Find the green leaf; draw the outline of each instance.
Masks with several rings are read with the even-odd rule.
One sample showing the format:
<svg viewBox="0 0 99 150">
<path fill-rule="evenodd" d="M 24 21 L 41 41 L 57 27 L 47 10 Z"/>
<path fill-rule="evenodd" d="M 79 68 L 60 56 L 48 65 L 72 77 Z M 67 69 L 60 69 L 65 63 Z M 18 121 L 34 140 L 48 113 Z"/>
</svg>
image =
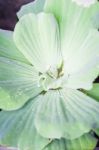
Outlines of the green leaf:
<svg viewBox="0 0 99 150">
<path fill-rule="evenodd" d="M 98 52 L 99 46 L 99 34 L 97 30 L 93 29 L 92 16 L 96 13 L 99 8 L 99 4 L 97 3 L 86 9 L 86 8 L 78 6 L 77 4 L 71 1 L 65 0 L 57 1 L 59 0 L 47 0 L 45 4 L 45 11 L 47 12 L 54 13 L 59 25 L 61 37 L 60 39 L 61 41 L 61 48 L 62 54 L 64 61 L 64 67 L 65 72 L 69 74 L 68 82 L 64 85 L 68 88 L 73 88 L 78 89 L 82 88 L 88 90 L 92 88 L 92 84 L 93 82 L 99 74 L 99 68 L 98 70 L 97 65 L 99 62 L 99 58 L 97 58 L 99 51 Z"/>
<path fill-rule="evenodd" d="M 96 14 L 97 10 L 99 10 L 99 4 L 97 3 L 88 8 L 81 7 L 79 6 L 71 0 L 60 0 L 62 1 L 56 0 L 46 0 L 45 7 L 45 11 L 54 14 L 58 22 L 60 30 L 61 41 L 61 45 L 62 55 L 66 64 L 67 72 L 69 72 L 71 74 L 73 71 L 74 73 L 76 72 L 80 69 L 88 64 L 96 58 L 99 52 L 98 53 L 99 45 L 99 35 L 97 30 L 93 29 L 92 18 L 93 15 Z"/>
<path fill-rule="evenodd" d="M 45 6 L 44 9 L 46 12 L 53 13 L 57 19 L 58 23 L 59 23 L 61 35 L 63 40 L 64 37 L 68 39 L 71 35 L 72 35 L 72 43 L 74 46 L 74 42 L 77 40 L 77 36 L 79 40 L 79 46 L 81 43 L 81 38 L 85 38 L 89 30 L 87 29 L 93 26 L 91 24 L 92 15 L 96 14 L 96 13 L 99 9 L 99 5 L 97 1 L 93 6 L 86 8 L 78 6 L 78 5 L 71 0 L 70 1 L 66 0 L 60 0 L 62 1 L 56 0 L 46 0 Z M 73 34 L 67 34 L 67 33 L 71 32 Z M 64 42 L 66 41 L 64 38 Z M 75 38 L 73 38 L 74 35 Z M 66 34 L 68 35 L 67 37 Z M 68 44 L 70 44 L 69 42 Z"/>
<path fill-rule="evenodd" d="M 43 7 L 44 7 L 45 0 L 35 0 L 35 1 L 25 5 L 21 7 L 21 8 L 17 14 L 18 18 L 19 18 L 26 14 L 33 13 L 38 13 L 42 11 L 43 11 Z"/>
<path fill-rule="evenodd" d="M 38 134 L 34 126 L 35 111 L 34 108 L 36 108 L 38 103 L 37 101 L 33 100 L 32 100 L 23 107 L 21 109 L 14 111 L 4 111 L 0 112 L 0 145 L 4 145 L 10 147 L 16 147 L 21 150 L 42 150 L 46 145 L 50 143 L 49 139 L 45 139 Z"/>
<path fill-rule="evenodd" d="M 21 109 L 13 111 L 4 111 L 0 112 L 0 144 L 3 145 L 10 147 L 15 147 L 21 150 L 43 150 L 77 150 L 77 148 L 81 150 L 85 150 L 86 147 L 93 150 L 94 146 L 95 147 L 97 140 L 89 134 L 86 134 L 81 137 L 80 137 L 77 139 L 72 140 L 64 139 L 55 140 L 50 138 L 46 139 L 38 134 L 38 133 L 34 125 L 34 121 L 37 109 L 40 104 L 40 100 L 42 101 L 43 100 L 38 98 L 38 99 L 35 98 L 24 105 Z M 46 126 L 45 130 L 49 130 L 48 126 Z M 76 132 L 79 132 L 79 128 L 78 131 Z M 46 108 L 48 109 L 47 106 Z M 52 109 L 51 110 L 52 112 Z M 52 144 L 49 144 L 50 143 Z"/>
<path fill-rule="evenodd" d="M 99 50 L 98 52 L 99 46 L 99 32 L 97 30 L 93 29 L 92 29 L 83 40 L 81 45 L 76 49 L 76 50 L 75 52 L 75 47 L 72 46 L 72 53 L 68 58 L 68 59 L 69 60 L 65 59 L 66 67 L 66 71 L 70 73 L 68 74 L 74 74 L 80 72 L 82 72 L 82 70 L 86 69 L 87 73 L 89 69 L 92 68 L 96 67 L 99 63 Z M 63 54 L 65 58 L 66 58 L 66 56 L 71 48 L 68 51 L 68 52 L 65 52 L 65 55 Z M 77 42 L 74 44 L 79 45 L 78 41 L 74 41 Z M 99 72 L 99 69 L 97 69 L 98 70 Z M 68 44 L 68 41 L 67 42 Z M 71 42 L 72 44 L 72 41 Z"/>
<path fill-rule="evenodd" d="M 84 91 L 87 95 L 93 98 L 97 101 L 99 102 L 99 83 L 95 83 L 94 82 L 93 87 L 92 89 L 88 91 Z M 93 129 L 98 136 L 99 136 L 99 127 L 98 129 L 96 128 L 97 129 Z M 99 120 L 99 119 L 98 118 L 98 120 Z"/>
<path fill-rule="evenodd" d="M 91 134 L 86 134 L 82 136 L 77 139 L 73 140 L 68 140 L 64 139 L 58 140 L 53 140 L 47 147 L 42 150 L 87 150 L 85 149 L 89 150 L 93 150 L 95 148 L 97 141 L 96 137 L 95 139 Z"/>
<path fill-rule="evenodd" d="M 94 129 L 95 133 L 99 136 L 99 127 L 98 129 Z"/>
<path fill-rule="evenodd" d="M 3 110 L 8 110 L 15 109 L 19 107 L 24 104 L 24 100 L 25 101 L 24 99 L 28 98 L 27 99 L 29 98 L 23 95 L 22 99 L 18 101 L 19 100 L 15 101 L 14 98 L 12 101 L 11 95 L 6 91 L 1 88 L 0 89 L 0 108 L 5 109 Z"/>
<path fill-rule="evenodd" d="M 86 94 L 95 99 L 98 101 L 99 101 L 99 83 L 95 83 L 94 82 L 93 87 L 91 90 L 87 91 L 85 91 Z"/>
<path fill-rule="evenodd" d="M 99 4 L 97 3 L 88 8 L 81 7 L 79 6 L 75 3 L 71 1 L 65 0 L 57 1 L 59 0 L 47 0 L 45 4 L 45 11 L 50 13 L 54 13 L 55 16 L 58 22 L 60 30 L 61 50 L 64 62 L 64 68 L 65 72 L 69 74 L 67 85 L 64 81 L 65 86 L 71 88 L 79 89 L 82 88 L 88 90 L 92 88 L 92 84 L 99 74 L 99 69 L 97 68 L 97 64 L 99 64 L 99 57 L 98 59 L 99 50 L 98 52 L 99 46 L 99 34 L 97 30 L 93 28 L 92 20 L 92 16 L 96 13 L 99 8 Z"/>
<path fill-rule="evenodd" d="M 99 74 L 99 70 L 97 66 L 96 68 L 96 64 L 95 66 L 93 62 L 90 68 L 88 65 L 82 69 L 80 70 L 78 70 L 80 71 L 74 74 L 71 74 L 68 79 L 68 81 L 66 84 L 64 81 L 64 86 L 69 87 L 67 88 L 82 89 L 89 90 L 93 87 L 93 83 L 95 79 L 96 79 Z M 96 61 L 98 62 L 97 59 Z M 89 65 L 91 64 L 90 62 Z"/>
<path fill-rule="evenodd" d="M 4 109 L 5 110 L 11 110 L 20 108 L 27 101 L 31 98 L 37 95 L 41 92 L 41 88 L 37 86 L 38 78 L 38 73 L 34 68 L 33 66 L 23 63 L 13 60 L 2 57 L 0 57 L 0 88 L 1 86 L 0 93 L 0 108 Z"/>
<path fill-rule="evenodd" d="M 34 65 L 34 66 L 38 71 L 43 72 L 47 71 L 51 66 L 55 66 L 58 62 L 59 60 L 58 58 L 60 51 L 59 43 L 60 45 L 59 36 L 59 32 L 57 23 L 53 15 L 51 14 L 40 13 L 39 15 L 31 14 L 26 15 L 21 18 L 15 28 L 14 35 L 14 40 L 16 44 L 19 49 L 30 62 L 30 63 Z"/>
<path fill-rule="evenodd" d="M 13 38 L 13 32 L 12 31 L 2 30 L 0 28 L 0 56 L 13 59 L 13 60 L 17 60 L 22 62 L 29 63 L 22 53 L 18 50 L 14 43 Z"/>
<path fill-rule="evenodd" d="M 99 126 L 99 119 L 98 121 L 99 115 L 99 103 L 98 103 L 91 98 L 87 96 L 81 92 L 76 90 L 68 89 L 63 89 L 65 90 L 54 91 L 50 91 L 45 94 L 38 97 L 36 98 L 39 99 L 39 104 L 37 108 L 37 112 L 35 114 L 35 125 L 38 132 L 39 133 L 44 137 L 51 138 L 59 138 L 63 137 L 69 139 L 74 139 L 82 135 L 87 132 L 88 132 L 93 128 L 98 128 Z M 44 129 L 48 128 L 47 129 L 47 130 Z"/>
<path fill-rule="evenodd" d="M 42 112 L 44 112 L 44 108 L 41 106 L 42 110 L 41 110 L 41 116 L 44 115 L 42 119 L 43 123 L 47 119 L 46 116 L 48 117 L 48 124 L 47 121 L 45 127 L 43 126 L 44 133 L 46 132 L 50 132 L 52 133 L 51 125 L 53 124 L 52 128 L 55 130 L 53 134 L 54 134 L 57 129 L 57 131 L 58 135 L 63 129 L 64 127 L 64 131 L 69 130 L 68 132 L 68 137 L 69 135 L 71 131 L 74 138 L 75 133 L 77 137 L 78 132 L 80 133 L 83 131 L 89 132 L 89 129 L 87 127 L 86 120 L 87 120 L 89 125 L 89 121 L 92 110 L 91 109 L 89 113 L 89 108 L 86 109 L 88 110 L 85 114 L 85 109 L 82 109 L 82 111 L 76 111 L 78 106 L 74 106 L 75 102 L 78 100 L 77 97 L 73 104 L 71 103 L 68 104 L 68 100 L 69 99 L 65 99 L 64 101 L 67 100 L 65 103 L 63 103 L 62 96 L 59 104 L 59 100 L 55 96 L 54 92 L 51 93 L 49 99 L 47 99 L 47 103 L 51 103 L 50 104 L 51 107 L 47 107 L 50 105 L 44 105 L 43 98 L 45 102 L 45 96 L 40 96 L 30 101 L 24 105 L 21 109 L 14 111 L 4 111 L 0 112 L 0 143 L 1 145 L 17 147 L 21 150 L 26 150 L 26 148 L 30 150 L 33 149 L 37 150 L 41 150 L 46 147 L 51 149 L 43 149 L 46 150 L 54 150 L 55 146 L 56 146 L 57 150 L 58 150 L 58 147 L 67 148 L 66 150 L 72 150 L 69 148 L 76 148 L 73 150 L 76 150 L 77 147 L 82 148 L 87 145 L 88 146 L 92 147 L 96 144 L 96 140 L 93 138 L 91 139 L 91 136 L 83 136 L 79 139 L 72 140 L 68 140 L 68 138 L 65 140 L 53 140 L 52 145 L 47 145 L 52 141 L 53 138 L 50 138 L 46 139 L 41 136 L 37 130 L 36 130 L 34 121 L 38 114 L 38 109 L 42 104 L 46 109 L 46 110 L 44 114 Z M 77 127 L 75 124 L 75 119 L 77 119 L 77 114 L 80 121 L 84 119 L 85 120 L 85 125 L 79 123 Z M 72 106 L 73 113 L 68 109 L 70 104 L 70 106 Z M 64 109 L 64 105 L 66 102 L 67 104 L 66 112 Z M 83 103 L 80 102 L 80 110 Z M 57 111 L 54 110 L 55 106 L 57 107 Z M 92 119 L 95 124 L 94 118 L 92 115 Z M 50 112 L 50 116 L 48 116 L 48 112 L 49 110 Z M 51 116 L 52 120 L 49 120 Z M 61 109 L 59 105 L 60 105 L 61 103 Z M 41 127 L 41 121 L 40 123 L 39 121 L 40 125 Z M 93 109 L 97 109 L 96 107 Z M 68 95 L 67 94 L 67 98 L 68 98 Z M 47 114 L 45 117 L 46 112 Z M 85 119 L 84 117 L 86 114 Z M 67 93 L 67 91 L 64 92 Z M 57 143 L 57 147 L 56 144 L 56 142 Z M 55 98 L 54 100 L 53 97 Z M 65 114 L 65 119 L 64 117 Z M 66 118 L 66 123 L 65 121 Z M 66 149 L 61 149 L 64 150 Z"/>
</svg>

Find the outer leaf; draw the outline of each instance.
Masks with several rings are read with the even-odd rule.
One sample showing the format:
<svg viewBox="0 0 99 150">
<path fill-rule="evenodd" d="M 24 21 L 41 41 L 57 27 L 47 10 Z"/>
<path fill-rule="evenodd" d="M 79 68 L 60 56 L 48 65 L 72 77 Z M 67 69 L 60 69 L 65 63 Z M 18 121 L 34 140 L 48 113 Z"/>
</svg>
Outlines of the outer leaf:
<svg viewBox="0 0 99 150">
<path fill-rule="evenodd" d="M 45 146 L 47 147 L 43 149 L 46 150 L 93 150 L 95 147 L 97 142 L 96 137 L 95 139 L 92 135 L 88 134 L 86 134 L 82 136 L 77 139 L 73 140 L 67 140 L 63 139 L 59 140 L 54 140 L 47 146 Z"/>
<path fill-rule="evenodd" d="M 0 108 L 1 108 L 5 110 L 11 110 L 20 108 L 23 104 L 31 98 L 35 96 L 39 93 L 41 92 L 41 90 L 37 85 L 38 77 L 38 73 L 34 68 L 33 66 L 27 65 L 24 63 L 23 63 L 9 59 L 2 57 L 0 57 L 0 88 L 1 86 L 0 93 Z"/>
<path fill-rule="evenodd" d="M 99 100 L 99 83 L 95 83 L 94 85 L 93 83 L 93 88 L 91 90 L 87 91 L 85 91 L 86 93 L 87 94 L 91 97 L 97 100 L 98 102 Z"/>
<path fill-rule="evenodd" d="M 10 112 L 4 111 L 0 112 L 0 144 L 3 145 L 10 147 L 11 146 L 16 147 L 21 150 L 42 150 L 50 141 L 47 139 L 45 139 L 38 134 L 34 126 L 34 119 L 35 115 L 34 110 L 34 106 L 37 107 L 38 102 L 34 103 L 36 102 L 32 100 L 32 101 L 28 103 L 23 107 L 20 109 L 16 111 L 8 111 Z"/>
<path fill-rule="evenodd" d="M 44 6 L 45 0 L 35 0 L 35 1 L 25 5 L 21 7 L 20 11 L 17 13 L 18 17 L 19 18 L 26 14 L 33 13 L 38 13 L 42 11 Z"/>
<path fill-rule="evenodd" d="M 47 0 L 46 3 L 45 7 L 45 11 L 49 12 L 54 14 L 58 21 L 60 29 L 61 39 L 61 48 L 63 53 L 64 61 L 65 61 L 67 65 L 66 67 L 68 72 L 75 72 L 79 71 L 79 69 L 88 63 L 89 65 L 89 61 L 92 61 L 97 55 L 99 47 L 99 35 L 97 31 L 93 30 L 92 29 L 92 17 L 99 9 L 99 4 L 97 3 L 88 8 L 81 7 L 77 5 L 78 4 L 72 2 L 72 0 L 60 0 L 62 1 L 56 0 Z M 90 42 L 89 42 L 90 40 L 89 39 L 93 40 Z M 90 44 L 93 43 L 92 45 Z"/>
<path fill-rule="evenodd" d="M 12 107 L 12 109 L 17 107 L 23 104 L 24 102 L 23 101 L 25 99 L 21 99 L 23 100 L 19 102 L 17 104 L 17 102 L 13 100 L 12 102 L 12 100 L 9 93 L 1 88 L 0 89 L 0 108 L 7 109 L 11 109 Z"/>
<path fill-rule="evenodd" d="M 17 46 L 20 50 L 25 56 L 34 66 L 38 71 L 43 72 L 47 71 L 49 68 L 57 64 L 59 59 L 58 58 L 59 52 L 60 54 L 59 39 L 59 35 L 58 26 L 56 21 L 53 15 L 51 14 L 40 13 L 39 15 L 31 14 L 26 15 L 20 19 L 19 23 L 16 25 L 14 33 L 14 40 Z"/>
<path fill-rule="evenodd" d="M 85 91 L 85 93 L 99 102 L 99 83 L 95 83 L 94 82 L 93 87 L 91 90 L 87 91 Z M 95 133 L 99 136 L 99 127 L 98 129 L 94 129 Z M 99 119 L 98 118 L 98 120 L 99 120 Z"/>
<path fill-rule="evenodd" d="M 95 129 L 94 128 L 95 133 L 99 136 L 99 128 Z"/>
<path fill-rule="evenodd" d="M 0 56 L 7 57 L 5 58 L 10 58 L 14 60 L 18 60 L 22 62 L 29 63 L 22 53 L 18 50 L 14 43 L 13 38 L 13 32 L 11 31 L 4 30 L 0 30 Z"/>
<path fill-rule="evenodd" d="M 74 90 L 64 89 L 66 90 L 55 91 L 57 92 L 53 91 L 48 92 L 44 95 L 39 97 L 37 99 L 39 98 L 39 103 L 35 117 L 35 125 L 38 131 L 42 136 L 50 138 L 59 138 L 64 137 L 68 139 L 73 139 L 78 137 L 89 131 L 93 128 L 97 128 L 99 127 L 99 123 L 98 119 L 99 115 L 99 103 L 98 103 L 89 97 L 80 92 L 81 91 Z M 49 130 L 45 130 L 46 127 Z"/>
</svg>

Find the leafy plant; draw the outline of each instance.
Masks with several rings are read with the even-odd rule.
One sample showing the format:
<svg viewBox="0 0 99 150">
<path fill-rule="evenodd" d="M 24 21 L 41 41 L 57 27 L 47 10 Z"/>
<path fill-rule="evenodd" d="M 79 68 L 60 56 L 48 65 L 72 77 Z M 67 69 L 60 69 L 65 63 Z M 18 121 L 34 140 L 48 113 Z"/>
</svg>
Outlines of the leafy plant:
<svg viewBox="0 0 99 150">
<path fill-rule="evenodd" d="M 24 6 L 22 8 L 18 13 L 19 21 L 16 25 L 14 32 L 1 30 L 0 35 L 0 108 L 4 110 L 0 112 L 0 145 L 15 147 L 21 150 L 92 150 L 96 147 L 97 139 L 93 136 L 95 131 L 98 135 L 99 123 L 99 93 L 98 95 L 99 88 L 99 84 L 92 84 L 99 74 L 99 40 L 98 23 L 96 19 L 96 15 L 99 9 L 99 5 L 97 1 L 92 5 L 89 6 L 90 2 L 80 6 L 77 3 L 70 0 L 38 0 L 34 2 Z M 90 7 L 83 7 L 88 6 Z"/>
</svg>

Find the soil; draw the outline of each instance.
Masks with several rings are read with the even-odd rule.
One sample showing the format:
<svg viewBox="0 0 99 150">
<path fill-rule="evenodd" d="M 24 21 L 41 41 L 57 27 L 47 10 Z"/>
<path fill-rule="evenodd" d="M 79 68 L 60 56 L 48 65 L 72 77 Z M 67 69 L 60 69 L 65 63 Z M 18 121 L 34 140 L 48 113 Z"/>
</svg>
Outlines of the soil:
<svg viewBox="0 0 99 150">
<path fill-rule="evenodd" d="M 15 25 L 18 20 L 17 16 L 16 15 L 17 10 L 18 11 L 23 4 L 26 4 L 35 0 L 0 0 L 0 28 L 9 30 L 13 30 Z"/>
</svg>

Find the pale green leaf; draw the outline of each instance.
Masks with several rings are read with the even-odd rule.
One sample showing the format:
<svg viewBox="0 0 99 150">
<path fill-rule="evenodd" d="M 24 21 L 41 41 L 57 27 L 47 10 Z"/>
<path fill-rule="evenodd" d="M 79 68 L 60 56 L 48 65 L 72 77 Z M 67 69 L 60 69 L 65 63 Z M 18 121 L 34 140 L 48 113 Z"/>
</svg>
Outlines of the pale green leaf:
<svg viewBox="0 0 99 150">
<path fill-rule="evenodd" d="M 64 137 L 68 139 L 73 139 L 78 137 L 87 132 L 93 128 L 98 128 L 99 126 L 99 120 L 98 122 L 99 114 L 99 103 L 98 103 L 91 98 L 87 96 L 81 92 L 76 90 L 68 89 L 63 89 L 65 90 L 54 91 L 50 91 L 45 94 L 36 98 L 39 99 L 39 103 L 35 117 L 35 125 L 38 131 L 42 136 L 52 138 L 59 138 Z M 47 130 L 44 129 L 47 128 Z"/>
<path fill-rule="evenodd" d="M 50 138 L 46 139 L 41 136 L 38 134 L 34 125 L 34 121 L 38 106 L 41 104 L 39 100 L 43 101 L 41 100 L 43 99 L 36 98 L 35 99 L 30 101 L 20 109 L 15 111 L 4 111 L 0 112 L 0 143 L 1 145 L 17 147 L 18 148 L 21 150 L 29 150 L 33 149 L 38 150 L 54 150 L 56 147 L 56 150 L 61 150 L 59 149 L 66 150 L 77 150 L 77 148 L 84 150 L 85 146 L 90 147 L 90 150 L 96 145 L 96 139 L 91 136 L 92 135 L 87 134 L 77 139 L 72 140 L 64 139 L 54 140 Z M 44 130 L 50 130 L 50 129 L 46 123 L 46 126 Z M 79 132 L 79 128 L 75 131 Z M 51 111 L 49 112 L 53 111 L 51 107 Z M 50 123 L 51 123 L 50 121 L 49 125 L 50 127 Z M 46 109 L 48 109 L 47 106 Z M 60 113 L 59 111 L 58 114 Z M 66 130 L 66 125 L 65 128 Z M 77 132 L 73 133 L 74 134 Z M 61 117 L 63 117 L 62 115 Z M 73 123 L 72 125 L 74 125 Z M 56 127 L 57 129 L 57 126 Z M 50 143 L 52 144 L 49 144 Z"/>
<path fill-rule="evenodd" d="M 84 89 L 89 90 L 93 87 L 93 83 L 95 79 L 96 79 L 99 74 L 99 70 L 94 63 L 91 64 L 90 62 L 88 67 L 88 65 L 84 68 L 80 70 L 78 70 L 80 71 L 74 74 L 71 74 L 69 77 L 67 82 L 64 82 L 64 86 L 68 88 L 80 89 Z M 97 60 L 96 58 L 96 62 L 98 62 Z"/>
<path fill-rule="evenodd" d="M 94 130 L 97 136 L 98 135 L 99 137 L 99 128 L 95 129 Z"/>
<path fill-rule="evenodd" d="M 77 48 L 75 52 L 75 49 L 71 43 L 71 48 L 69 46 L 68 51 L 69 51 L 72 47 L 72 52 L 71 56 L 67 59 L 65 61 L 66 66 L 65 67 L 67 72 L 69 72 L 69 74 L 80 72 L 81 72 L 82 69 L 87 68 L 86 70 L 88 71 L 89 67 L 90 66 L 92 65 L 93 67 L 93 64 L 97 66 L 99 63 L 99 32 L 97 30 L 93 29 L 87 34 L 87 35 L 80 46 L 80 47 Z M 77 41 L 74 43 L 78 45 L 79 43 L 79 41 Z M 65 51 L 65 55 L 69 55 L 67 54 Z M 79 32 L 80 34 L 80 31 Z M 68 44 L 68 41 L 67 42 Z"/>
<path fill-rule="evenodd" d="M 1 108 L 5 110 L 11 110 L 16 109 L 22 106 L 25 102 L 25 101 L 29 99 L 28 96 L 27 97 L 24 93 L 21 97 L 20 95 L 21 99 L 22 100 L 18 99 L 16 100 L 14 97 L 12 100 L 11 94 L 8 94 L 10 93 L 6 90 L 2 90 L 4 89 L 0 88 L 0 108 Z M 13 96 L 13 93 L 12 94 Z"/>
<path fill-rule="evenodd" d="M 60 42 L 59 39 L 59 35 L 58 26 L 56 21 L 53 15 L 51 14 L 40 13 L 39 15 L 31 14 L 26 15 L 21 18 L 15 28 L 14 35 L 14 40 L 16 44 L 19 49 L 25 56 L 34 66 L 39 71 L 44 72 L 48 70 L 51 66 L 55 66 L 58 62 L 59 61 L 58 57 L 60 52 L 60 48 L 59 46 Z"/>
<path fill-rule="evenodd" d="M 16 111 L 4 111 L 0 112 L 0 145 L 4 145 L 8 147 L 16 147 L 21 150 L 41 150 L 50 142 L 49 139 L 45 139 L 38 134 L 34 126 L 34 122 L 35 114 L 34 108 L 36 108 L 38 103 L 39 102 L 35 102 L 35 100 L 32 100 L 23 107 L 20 109 Z"/>
<path fill-rule="evenodd" d="M 99 83 L 95 83 L 94 82 L 93 87 L 92 89 L 88 91 L 84 91 L 86 94 L 93 98 L 97 101 L 99 102 Z M 94 129 L 94 130 L 99 137 L 99 127 L 98 129 Z M 99 120 L 99 118 L 96 119 Z"/>
<path fill-rule="evenodd" d="M 2 57 L 0 57 L 0 88 L 1 86 L 0 93 L 0 108 L 4 109 L 5 110 L 11 110 L 20 108 L 23 104 L 31 98 L 39 94 L 41 91 L 40 87 L 37 86 L 38 78 L 38 73 L 34 68 L 33 66 L 13 60 Z"/>
<path fill-rule="evenodd" d="M 45 4 L 45 11 L 48 12 L 53 13 L 55 16 L 58 22 L 60 30 L 61 40 L 61 49 L 63 53 L 63 57 L 66 64 L 67 71 L 71 73 L 72 72 L 76 72 L 87 64 L 93 59 L 97 56 L 99 47 L 99 35 L 97 30 L 92 30 L 93 26 L 92 21 L 92 17 L 99 9 L 99 4 L 97 3 L 93 5 L 88 8 L 81 7 L 79 6 L 71 0 L 60 0 L 62 1 L 56 0 L 47 0 Z"/>
<path fill-rule="evenodd" d="M 64 64 L 64 69 L 65 71 L 68 75 L 68 81 L 64 82 L 64 86 L 66 87 L 78 89 L 82 88 L 88 90 L 92 88 L 92 84 L 99 74 L 99 69 L 97 69 L 97 64 L 99 64 L 99 33 L 97 30 L 93 29 L 92 16 L 96 13 L 99 8 L 99 4 L 97 3 L 86 9 L 87 8 L 77 6 L 77 4 L 71 1 L 65 0 L 57 1 L 59 0 L 47 0 L 45 6 L 45 11 L 54 13 L 55 16 L 58 21 L 59 27 L 60 27 L 61 41 L 61 48 Z"/>
<path fill-rule="evenodd" d="M 13 38 L 13 32 L 12 31 L 2 30 L 0 28 L 0 56 L 13 59 L 14 60 L 18 60 L 22 62 L 29 63 L 22 53 L 18 50 L 14 43 Z"/>
<path fill-rule="evenodd" d="M 90 7 L 88 8 L 81 7 L 77 5 L 71 0 L 60 0 L 62 1 L 56 0 L 46 0 L 45 6 L 44 8 L 46 12 L 49 12 L 54 14 L 57 19 L 57 20 L 59 24 L 61 34 L 62 38 L 62 41 L 64 38 L 64 42 L 66 42 L 65 38 L 71 40 L 70 38 L 72 38 L 72 43 L 74 47 L 74 43 L 79 39 L 78 43 L 81 44 L 81 42 L 86 36 L 87 35 L 90 28 L 91 26 L 92 28 L 91 22 L 92 24 L 91 19 L 92 15 L 93 15 L 99 10 L 99 6 L 98 2 Z M 66 34 L 68 33 L 73 33 L 71 34 Z M 68 43 L 69 45 L 71 44 L 69 43 Z M 65 45 L 64 47 L 66 48 Z M 66 49 L 65 51 L 67 51 Z"/>
<path fill-rule="evenodd" d="M 0 143 L 1 145 L 17 147 L 18 148 L 21 150 L 32 150 L 30 149 L 37 150 L 77 150 L 78 147 L 78 149 L 85 150 L 84 148 L 90 148 L 90 150 L 93 150 L 94 146 L 95 147 L 97 140 L 89 134 L 86 134 L 81 137 L 77 139 L 72 140 L 64 139 L 54 140 L 50 138 L 46 139 L 39 135 L 36 130 L 34 125 L 35 113 L 37 108 L 39 104 L 39 99 L 34 99 L 29 102 L 20 109 L 15 111 L 4 111 L 0 112 Z M 48 126 L 46 126 L 45 130 L 49 130 Z M 49 144 L 50 143 L 52 144 Z"/>
<path fill-rule="evenodd" d="M 91 134 L 86 134 L 74 140 L 65 140 L 67 139 L 53 140 L 47 147 L 42 150 L 93 150 L 95 148 L 97 141 L 96 137 L 95 139 Z"/>
<path fill-rule="evenodd" d="M 21 8 L 18 13 L 17 12 L 18 18 L 19 18 L 26 14 L 33 13 L 38 13 L 42 11 L 43 11 L 43 7 L 44 7 L 45 0 L 36 0 L 32 2 L 21 7 Z"/>
</svg>

